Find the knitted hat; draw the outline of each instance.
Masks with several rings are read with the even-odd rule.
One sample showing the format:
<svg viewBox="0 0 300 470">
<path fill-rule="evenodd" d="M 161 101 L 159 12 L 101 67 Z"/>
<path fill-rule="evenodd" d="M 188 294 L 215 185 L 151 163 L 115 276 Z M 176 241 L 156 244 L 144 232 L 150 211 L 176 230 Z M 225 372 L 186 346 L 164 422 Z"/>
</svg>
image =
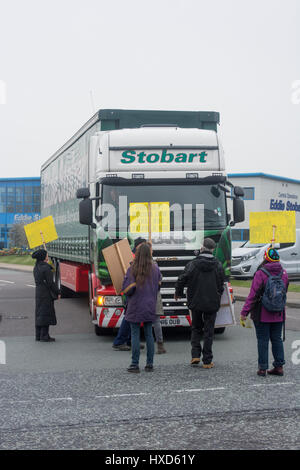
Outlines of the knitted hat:
<svg viewBox="0 0 300 470">
<path fill-rule="evenodd" d="M 269 262 L 277 262 L 281 259 L 280 258 L 279 254 L 277 250 L 271 247 L 270 247 L 265 251 L 264 256 L 265 260 L 266 260 Z"/>
</svg>

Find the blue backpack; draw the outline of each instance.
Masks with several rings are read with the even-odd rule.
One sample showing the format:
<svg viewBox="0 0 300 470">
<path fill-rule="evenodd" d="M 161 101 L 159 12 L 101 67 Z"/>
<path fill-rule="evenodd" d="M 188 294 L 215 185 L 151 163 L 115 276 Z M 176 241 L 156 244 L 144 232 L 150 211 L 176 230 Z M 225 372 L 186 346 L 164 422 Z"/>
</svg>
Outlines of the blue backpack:
<svg viewBox="0 0 300 470">
<path fill-rule="evenodd" d="M 268 278 L 265 287 L 264 292 L 261 299 L 262 305 L 271 313 L 279 313 L 283 311 L 285 307 L 286 301 L 286 288 L 284 283 L 282 279 L 283 269 L 278 276 L 272 276 L 266 269 L 262 268 L 261 269 L 264 273 L 268 275 Z"/>
</svg>

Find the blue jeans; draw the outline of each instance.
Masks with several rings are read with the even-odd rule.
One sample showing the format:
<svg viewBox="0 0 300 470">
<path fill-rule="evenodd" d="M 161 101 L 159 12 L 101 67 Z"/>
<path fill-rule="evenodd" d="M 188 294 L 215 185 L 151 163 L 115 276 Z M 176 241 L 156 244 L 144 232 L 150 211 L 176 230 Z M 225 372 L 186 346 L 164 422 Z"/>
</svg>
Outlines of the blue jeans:
<svg viewBox="0 0 300 470">
<path fill-rule="evenodd" d="M 285 365 L 283 343 L 281 335 L 282 331 L 283 322 L 266 323 L 260 322 L 255 322 L 254 324 L 255 326 L 257 339 L 258 353 L 258 368 L 264 370 L 268 369 L 268 365 L 269 341 L 271 341 L 272 353 L 274 358 L 273 367 L 279 367 Z"/>
<path fill-rule="evenodd" d="M 132 365 L 139 365 L 140 351 L 140 323 L 136 323 L 130 322 L 131 332 L 131 337 L 132 359 Z M 147 353 L 147 365 L 153 365 L 154 349 L 154 340 L 152 332 L 152 322 L 144 322 L 144 332 L 146 341 Z"/>
<path fill-rule="evenodd" d="M 122 321 L 117 335 L 113 343 L 114 346 L 118 346 L 121 345 L 126 344 L 130 347 L 131 341 L 131 331 L 129 322 L 124 317 Z"/>
</svg>

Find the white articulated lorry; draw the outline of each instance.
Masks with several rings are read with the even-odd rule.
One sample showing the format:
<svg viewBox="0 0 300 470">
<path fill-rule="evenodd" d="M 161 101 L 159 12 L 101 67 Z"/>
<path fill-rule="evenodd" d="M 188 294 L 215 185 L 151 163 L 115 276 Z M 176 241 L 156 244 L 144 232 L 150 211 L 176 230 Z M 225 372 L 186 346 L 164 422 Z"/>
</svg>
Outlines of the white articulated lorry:
<svg viewBox="0 0 300 470">
<path fill-rule="evenodd" d="M 170 207 L 170 218 L 168 222 L 168 233 L 152 233 L 153 255 L 163 275 L 162 294 L 164 313 L 161 317 L 162 326 L 189 326 L 190 318 L 185 299 L 174 302 L 174 283 L 184 267 L 195 255 L 204 236 L 212 237 L 217 245 L 215 254 L 221 262 L 226 276 L 230 276 L 231 252 L 231 226 L 244 219 L 244 208 L 241 188 L 235 187 L 227 180 L 224 157 L 217 130 L 220 114 L 212 112 L 114 110 L 99 111 L 60 149 L 43 165 L 41 170 L 42 216 L 53 215 L 59 239 L 47 245 L 49 253 L 54 265 L 56 281 L 65 295 L 71 291 L 89 293 L 89 306 L 96 333 L 101 334 L 105 329 L 119 327 L 123 316 L 124 307 L 122 296 L 116 295 L 101 250 L 122 238 L 127 238 L 132 248 L 135 238 L 143 235 L 138 229 L 132 230 L 131 206 L 135 203 L 149 203 L 162 202 Z M 233 201 L 233 217 L 227 212 L 227 198 Z"/>
</svg>

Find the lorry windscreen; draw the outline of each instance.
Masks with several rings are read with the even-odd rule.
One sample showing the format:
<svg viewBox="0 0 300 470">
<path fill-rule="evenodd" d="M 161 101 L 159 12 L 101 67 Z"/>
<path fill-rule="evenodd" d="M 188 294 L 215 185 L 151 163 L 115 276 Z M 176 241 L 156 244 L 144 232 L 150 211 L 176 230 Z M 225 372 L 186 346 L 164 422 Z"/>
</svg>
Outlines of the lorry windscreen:
<svg viewBox="0 0 300 470">
<path fill-rule="evenodd" d="M 172 231 L 176 225 L 175 217 L 183 214 L 185 218 L 190 218 L 192 221 L 192 229 L 195 229 L 197 211 L 196 210 L 196 205 L 203 205 L 204 213 L 204 227 L 200 228 L 223 228 L 227 225 L 226 204 L 225 193 L 217 187 L 218 185 L 207 184 L 198 185 L 176 184 L 158 185 L 160 184 L 150 185 L 145 184 L 139 185 L 111 185 L 106 183 L 102 185 L 102 204 L 109 204 L 113 205 L 118 213 L 120 220 L 122 219 L 120 212 L 127 209 L 127 223 L 129 219 L 129 203 L 159 202 L 168 202 L 170 206 L 170 227 Z"/>
</svg>

